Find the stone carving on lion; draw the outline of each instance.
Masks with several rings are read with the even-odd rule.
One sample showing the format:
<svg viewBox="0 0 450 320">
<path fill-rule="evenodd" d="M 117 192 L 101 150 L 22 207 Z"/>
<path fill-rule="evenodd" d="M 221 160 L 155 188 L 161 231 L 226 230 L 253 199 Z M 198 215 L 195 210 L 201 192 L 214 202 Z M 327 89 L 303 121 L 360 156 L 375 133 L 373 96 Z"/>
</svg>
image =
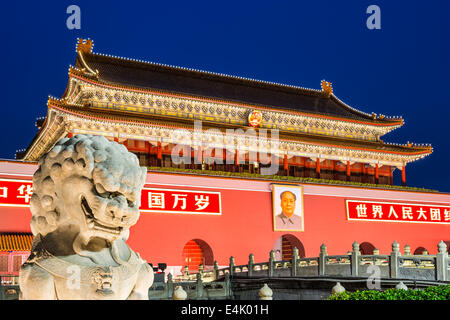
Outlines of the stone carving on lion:
<svg viewBox="0 0 450 320">
<path fill-rule="evenodd" d="M 19 299 L 148 299 L 148 289 L 152 285 L 154 276 L 152 268 L 125 244 L 129 234 L 129 228 L 135 224 L 139 217 L 140 195 L 146 176 L 146 168 L 140 167 L 136 156 L 128 151 L 124 146 L 100 136 L 84 135 L 77 135 L 73 137 L 61 139 L 52 149 L 40 159 L 38 168 L 33 177 L 33 193 L 30 204 L 32 214 L 31 227 L 34 237 L 31 254 L 20 270 L 19 281 L 21 293 Z"/>
</svg>

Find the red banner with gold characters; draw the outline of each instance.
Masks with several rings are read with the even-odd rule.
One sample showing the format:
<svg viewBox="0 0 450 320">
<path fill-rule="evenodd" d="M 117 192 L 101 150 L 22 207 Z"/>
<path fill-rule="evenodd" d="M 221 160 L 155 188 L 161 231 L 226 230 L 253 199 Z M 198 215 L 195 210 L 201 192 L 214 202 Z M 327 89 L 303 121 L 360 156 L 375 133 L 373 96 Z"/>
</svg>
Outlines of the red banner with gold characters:
<svg viewBox="0 0 450 320">
<path fill-rule="evenodd" d="M 28 180 L 18 180 L 0 179 L 0 205 L 5 206 L 28 207 L 30 202 L 31 196 L 33 192 L 32 185 L 32 181 Z"/>
<path fill-rule="evenodd" d="M 167 189 L 143 188 L 141 195 L 141 203 L 140 210 L 144 212 L 178 213 L 191 214 L 198 214 L 221 215 L 221 196 L 220 192 L 173 189 Z M 31 197 L 33 192 L 32 181 L 28 180 L 0 179 L 0 206 L 29 207 Z"/>
<path fill-rule="evenodd" d="M 380 221 L 398 222 L 421 223 L 450 224 L 450 206 L 424 204 L 377 202 L 353 200 L 346 200 L 347 220 Z"/>
<path fill-rule="evenodd" d="M 172 189 L 165 189 L 143 188 L 141 196 L 141 205 L 140 210 L 146 212 L 176 213 L 189 214 L 198 214 L 221 215 L 221 196 L 220 192 L 203 191 Z"/>
</svg>

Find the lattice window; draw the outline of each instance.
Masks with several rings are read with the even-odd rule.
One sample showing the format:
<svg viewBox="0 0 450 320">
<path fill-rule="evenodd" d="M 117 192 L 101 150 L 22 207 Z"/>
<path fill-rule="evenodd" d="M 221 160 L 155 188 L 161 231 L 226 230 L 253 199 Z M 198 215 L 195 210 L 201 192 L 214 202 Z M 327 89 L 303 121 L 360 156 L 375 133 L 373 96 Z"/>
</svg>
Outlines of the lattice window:
<svg viewBox="0 0 450 320">
<path fill-rule="evenodd" d="M 0 258 L 0 272 L 8 272 L 8 258 L 10 258 L 6 255 L 1 255 Z"/>
<path fill-rule="evenodd" d="M 19 272 L 20 268 L 22 264 L 22 255 L 16 255 L 14 256 L 13 257 L 13 272 Z"/>
</svg>

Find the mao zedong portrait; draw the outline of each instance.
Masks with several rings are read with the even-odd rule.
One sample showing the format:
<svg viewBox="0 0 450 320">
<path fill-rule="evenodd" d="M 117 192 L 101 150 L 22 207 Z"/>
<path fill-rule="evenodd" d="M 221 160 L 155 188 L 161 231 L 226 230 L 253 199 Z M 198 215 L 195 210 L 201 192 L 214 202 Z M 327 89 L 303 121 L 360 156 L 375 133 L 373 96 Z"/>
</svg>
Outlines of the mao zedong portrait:
<svg viewBox="0 0 450 320">
<path fill-rule="evenodd" d="M 297 199 L 296 195 L 292 192 L 287 190 L 280 193 L 280 201 L 281 212 L 275 216 L 275 230 L 281 230 L 290 231 L 288 230 L 297 231 L 303 231 L 302 217 L 295 213 L 301 210 L 296 210 L 296 203 Z M 301 206 L 301 204 L 298 205 Z"/>
</svg>

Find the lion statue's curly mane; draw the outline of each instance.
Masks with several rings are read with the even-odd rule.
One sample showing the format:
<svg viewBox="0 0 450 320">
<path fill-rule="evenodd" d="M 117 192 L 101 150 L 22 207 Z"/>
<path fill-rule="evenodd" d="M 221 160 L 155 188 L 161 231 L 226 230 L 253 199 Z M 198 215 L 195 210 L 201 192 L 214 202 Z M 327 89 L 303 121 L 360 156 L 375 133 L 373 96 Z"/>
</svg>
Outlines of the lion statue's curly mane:
<svg viewBox="0 0 450 320">
<path fill-rule="evenodd" d="M 54 147 L 39 160 L 39 167 L 33 177 L 33 193 L 30 203 L 30 208 L 32 213 L 31 228 L 34 238 L 31 255 L 21 269 L 19 280 L 22 299 L 148 299 L 148 289 L 153 281 L 153 273 L 149 265 L 130 249 L 126 243 L 129 233 L 129 228 L 135 224 L 139 217 L 140 196 L 146 177 L 146 168 L 140 167 L 137 157 L 120 144 L 112 142 L 101 136 L 83 135 L 75 135 L 74 137 L 61 139 Z"/>
</svg>

